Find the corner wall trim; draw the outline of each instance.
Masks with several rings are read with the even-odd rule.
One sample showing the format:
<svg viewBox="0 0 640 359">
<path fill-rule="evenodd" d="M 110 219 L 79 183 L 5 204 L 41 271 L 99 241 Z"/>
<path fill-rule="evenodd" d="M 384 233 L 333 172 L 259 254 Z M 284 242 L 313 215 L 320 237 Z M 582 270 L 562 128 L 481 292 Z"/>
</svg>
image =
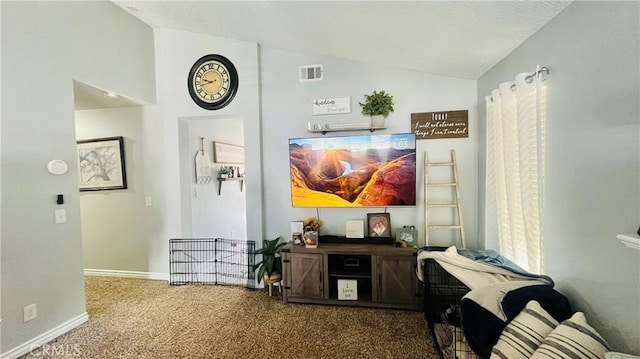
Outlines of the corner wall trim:
<svg viewBox="0 0 640 359">
<path fill-rule="evenodd" d="M 0 359 L 15 359 L 27 354 L 32 350 L 37 348 L 74 329 L 84 323 L 88 321 L 89 318 L 87 312 L 84 313 L 30 340 L 14 348 L 7 352 L 0 355 Z"/>
<path fill-rule="evenodd" d="M 167 274 L 161 273 L 148 272 L 130 271 L 115 270 L 95 269 L 84 269 L 84 276 L 99 276 L 112 277 L 129 278 L 136 279 L 159 280 L 168 281 L 169 279 Z"/>
</svg>

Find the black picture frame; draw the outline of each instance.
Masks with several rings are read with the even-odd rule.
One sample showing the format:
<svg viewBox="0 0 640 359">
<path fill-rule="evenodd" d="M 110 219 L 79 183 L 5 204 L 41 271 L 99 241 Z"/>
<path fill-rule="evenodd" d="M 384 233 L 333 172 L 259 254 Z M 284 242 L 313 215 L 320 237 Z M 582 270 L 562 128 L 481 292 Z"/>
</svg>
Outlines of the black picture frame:
<svg viewBox="0 0 640 359">
<path fill-rule="evenodd" d="M 79 191 L 85 191 L 114 190 L 127 189 L 126 168 L 125 164 L 124 141 L 123 136 L 113 137 L 89 139 L 77 141 L 78 171 L 78 175 Z"/>
<path fill-rule="evenodd" d="M 367 219 L 368 237 L 391 237 L 391 226 L 390 213 L 367 213 Z"/>
</svg>

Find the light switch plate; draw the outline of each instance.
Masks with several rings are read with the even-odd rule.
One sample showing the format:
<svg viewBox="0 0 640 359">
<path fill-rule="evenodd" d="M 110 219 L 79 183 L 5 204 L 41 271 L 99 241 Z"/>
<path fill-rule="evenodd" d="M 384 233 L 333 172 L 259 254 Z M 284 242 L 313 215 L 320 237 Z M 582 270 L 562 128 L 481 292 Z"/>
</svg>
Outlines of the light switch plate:
<svg viewBox="0 0 640 359">
<path fill-rule="evenodd" d="M 56 224 L 65 223 L 67 220 L 66 214 L 66 210 L 64 209 L 58 209 L 54 211 L 55 215 L 55 222 Z"/>
</svg>

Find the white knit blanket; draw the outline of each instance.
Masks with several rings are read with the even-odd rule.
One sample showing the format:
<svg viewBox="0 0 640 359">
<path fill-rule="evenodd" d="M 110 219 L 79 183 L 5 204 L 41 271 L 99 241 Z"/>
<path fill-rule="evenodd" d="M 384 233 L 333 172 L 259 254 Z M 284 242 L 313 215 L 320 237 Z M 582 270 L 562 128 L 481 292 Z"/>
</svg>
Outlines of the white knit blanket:
<svg viewBox="0 0 640 359">
<path fill-rule="evenodd" d="M 460 281 L 471 290 L 479 288 L 491 284 L 510 281 L 536 280 L 487 263 L 476 262 L 469 258 L 459 255 L 455 246 L 451 246 L 444 251 L 423 251 L 419 252 L 417 257 L 418 263 L 416 270 L 416 274 L 420 280 L 424 282 L 423 264 L 424 260 L 431 258 L 435 259 L 440 266 Z M 545 282 L 544 279 L 538 279 Z"/>
</svg>

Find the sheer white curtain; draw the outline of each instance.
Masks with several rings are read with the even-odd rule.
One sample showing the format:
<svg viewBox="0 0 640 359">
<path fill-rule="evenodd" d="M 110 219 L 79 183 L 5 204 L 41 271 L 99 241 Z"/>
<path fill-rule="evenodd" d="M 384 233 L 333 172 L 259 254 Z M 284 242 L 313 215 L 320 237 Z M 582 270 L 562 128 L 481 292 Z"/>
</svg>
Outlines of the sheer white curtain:
<svg viewBox="0 0 640 359">
<path fill-rule="evenodd" d="M 487 238 L 499 237 L 500 253 L 525 269 L 534 273 L 543 273 L 542 205 L 544 181 L 546 101 L 546 87 L 542 71 L 539 67 L 535 73 L 523 73 L 517 75 L 514 82 L 503 83 L 486 98 L 487 110 L 486 192 L 485 225 Z"/>
</svg>

